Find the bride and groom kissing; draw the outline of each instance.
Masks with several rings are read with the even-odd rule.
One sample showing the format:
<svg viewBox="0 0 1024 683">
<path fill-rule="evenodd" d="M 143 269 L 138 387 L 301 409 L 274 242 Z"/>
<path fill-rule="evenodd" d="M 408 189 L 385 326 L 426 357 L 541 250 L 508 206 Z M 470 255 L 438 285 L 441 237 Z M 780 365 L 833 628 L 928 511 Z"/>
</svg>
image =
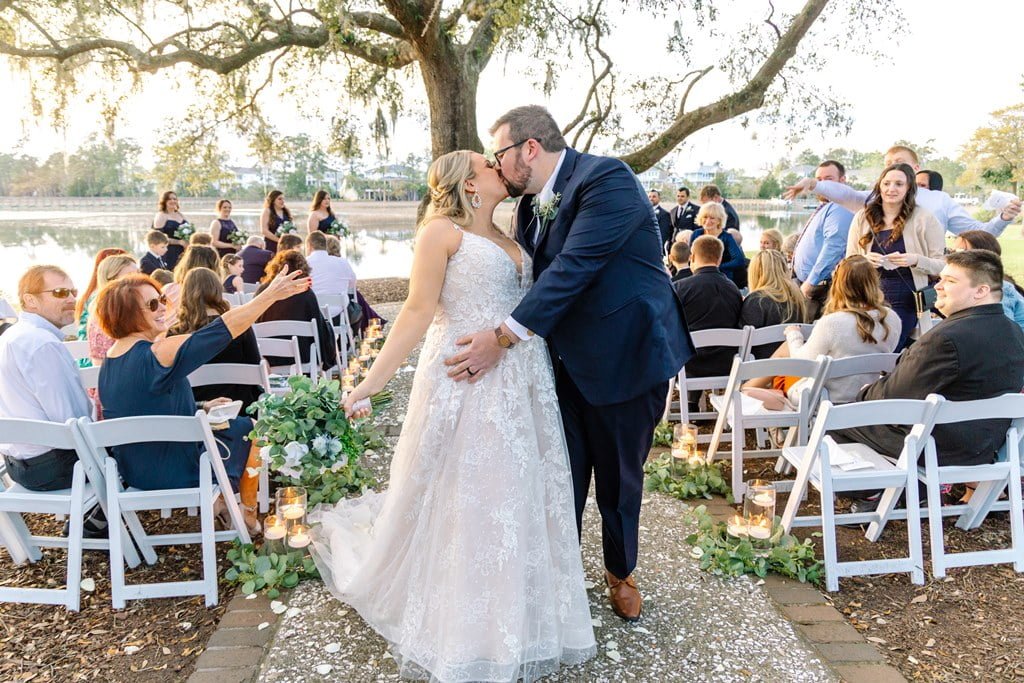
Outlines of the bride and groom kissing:
<svg viewBox="0 0 1024 683">
<path fill-rule="evenodd" d="M 346 411 L 357 418 L 368 414 L 364 399 L 381 390 L 419 341 L 424 339 L 402 432 L 391 464 L 389 488 L 317 510 L 314 557 L 328 588 L 386 639 L 403 675 L 442 681 L 529 681 L 592 657 L 596 648 L 579 547 L 580 529 L 592 478 L 602 523 L 603 558 L 613 611 L 627 621 L 640 618 L 642 599 L 632 575 L 636 565 L 644 462 L 665 403 L 668 381 L 694 352 L 680 307 L 661 263 L 659 230 L 642 185 L 624 162 L 568 149 L 554 118 L 541 106 L 523 106 L 507 112 L 493 125 L 494 160 L 472 151 L 453 152 L 436 159 L 427 173 L 432 200 L 418 229 L 408 297 L 367 377 L 346 397 Z M 509 195 L 520 198 L 513 219 L 513 239 L 493 225 L 494 208 Z"/>
</svg>

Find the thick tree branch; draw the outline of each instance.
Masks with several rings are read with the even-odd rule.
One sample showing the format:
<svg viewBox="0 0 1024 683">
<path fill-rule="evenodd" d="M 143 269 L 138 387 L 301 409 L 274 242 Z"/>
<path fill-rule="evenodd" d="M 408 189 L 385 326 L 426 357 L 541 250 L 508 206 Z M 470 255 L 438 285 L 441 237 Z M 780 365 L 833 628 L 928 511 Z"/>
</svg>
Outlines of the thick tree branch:
<svg viewBox="0 0 1024 683">
<path fill-rule="evenodd" d="M 676 118 L 668 128 L 641 148 L 621 158 L 637 172 L 645 170 L 667 155 L 688 136 L 701 129 L 759 108 L 763 105 L 767 90 L 789 60 L 794 56 L 801 41 L 827 5 L 830 0 L 807 0 L 805 6 L 794 18 L 791 24 L 761 67 L 742 88 L 712 103 L 682 114 Z"/>
<path fill-rule="evenodd" d="M 345 15 L 354 25 L 360 28 L 379 32 L 388 35 L 392 37 L 401 39 L 406 36 L 401 24 L 392 18 L 382 14 L 371 12 L 352 12 Z"/>
</svg>

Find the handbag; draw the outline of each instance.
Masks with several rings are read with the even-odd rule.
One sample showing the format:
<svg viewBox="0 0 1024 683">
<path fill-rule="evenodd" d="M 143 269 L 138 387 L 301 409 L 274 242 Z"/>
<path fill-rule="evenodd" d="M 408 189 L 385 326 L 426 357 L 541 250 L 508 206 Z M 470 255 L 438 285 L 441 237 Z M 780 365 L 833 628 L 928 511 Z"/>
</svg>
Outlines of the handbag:
<svg viewBox="0 0 1024 683">
<path fill-rule="evenodd" d="M 363 309 L 355 298 L 349 300 L 346 309 L 348 320 L 353 329 L 356 329 L 362 321 L 363 315 Z"/>
<path fill-rule="evenodd" d="M 937 299 L 937 293 L 933 285 L 929 285 L 915 292 L 915 298 L 918 315 L 920 316 L 924 313 L 929 311 L 935 306 Z"/>
</svg>

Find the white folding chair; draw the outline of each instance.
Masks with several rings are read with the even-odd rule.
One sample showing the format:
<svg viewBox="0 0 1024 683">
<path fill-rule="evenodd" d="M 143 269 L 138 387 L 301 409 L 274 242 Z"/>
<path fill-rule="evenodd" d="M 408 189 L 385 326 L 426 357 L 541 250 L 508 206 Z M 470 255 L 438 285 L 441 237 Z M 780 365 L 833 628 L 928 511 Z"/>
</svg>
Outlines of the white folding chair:
<svg viewBox="0 0 1024 683">
<path fill-rule="evenodd" d="M 0 539 L 7 548 L 15 564 L 38 561 L 42 556 L 40 547 L 61 547 L 67 549 L 66 587 L 59 589 L 0 587 L 0 602 L 63 604 L 68 610 L 78 611 L 80 607 L 80 591 L 83 549 L 107 550 L 108 539 L 83 539 L 83 523 L 86 512 L 98 504 L 105 508 L 104 478 L 81 439 L 74 418 L 63 424 L 33 420 L 6 418 L 0 420 L 0 441 L 7 443 L 25 443 L 53 449 L 75 450 L 80 457 L 73 470 L 71 489 L 40 491 L 28 489 L 11 481 L 0 480 Z M 30 533 L 22 517 L 23 512 L 66 515 L 70 518 L 68 537 L 37 536 Z M 132 568 L 137 566 L 141 560 L 131 544 L 125 557 Z M 108 515 L 108 528 L 120 527 L 114 515 Z"/>
<path fill-rule="evenodd" d="M 220 364 L 207 364 L 194 371 L 188 377 L 191 386 L 196 387 L 220 384 L 246 385 L 259 387 L 265 393 L 272 393 L 267 363 L 264 361 L 257 365 L 224 363 Z M 261 466 L 258 491 L 259 511 L 265 513 L 269 510 L 269 480 L 267 466 L 265 462 Z"/>
<path fill-rule="evenodd" d="M 64 347 L 68 350 L 76 361 L 90 358 L 88 341 L 84 340 L 72 340 L 63 342 Z"/>
<path fill-rule="evenodd" d="M 97 366 L 91 366 L 84 368 L 79 368 L 79 375 L 82 385 L 85 389 L 98 388 L 98 383 L 101 367 Z"/>
<path fill-rule="evenodd" d="M 83 418 L 79 420 L 79 427 L 88 446 L 105 464 L 108 510 L 108 518 L 116 519 L 123 513 L 170 508 L 199 507 L 200 533 L 148 535 L 134 516 L 124 517 L 132 536 L 147 561 L 155 561 L 155 546 L 186 544 L 201 544 L 203 575 L 202 580 L 154 583 L 126 584 L 124 568 L 124 548 L 130 541 L 116 525 L 110 525 L 110 565 L 113 608 L 124 608 L 126 600 L 194 595 L 203 595 L 207 606 L 218 604 L 215 542 L 237 539 L 250 543 L 248 531 L 221 459 L 219 449 L 203 410 L 192 416 L 143 416 L 91 422 Z M 106 453 L 108 448 L 121 445 L 154 442 L 201 443 L 197 487 L 153 490 L 126 489 L 122 486 L 116 461 Z M 213 505 L 218 495 L 222 496 L 234 528 L 219 532 L 214 531 Z"/>
<path fill-rule="evenodd" d="M 688 391 L 720 391 L 725 389 L 728 383 L 729 376 L 688 377 L 685 365 L 679 372 L 677 376 L 670 379 L 668 395 L 663 420 L 677 419 L 684 424 L 694 422 L 715 420 L 718 416 L 717 412 L 709 410 L 690 413 L 688 403 Z M 735 348 L 737 357 L 745 358 L 749 348 L 749 341 L 753 327 L 747 326 L 740 329 L 726 328 L 715 328 L 690 332 L 696 349 L 711 347 L 728 347 Z M 677 386 L 679 391 L 679 413 L 673 413 L 672 392 Z M 708 434 L 698 434 L 698 443 L 708 443 L 712 437 Z"/>
<path fill-rule="evenodd" d="M 319 332 L 315 320 L 308 321 L 282 320 L 255 323 L 252 328 L 258 338 L 311 338 L 309 360 L 307 364 L 300 363 L 299 371 L 307 374 L 314 380 L 321 374 L 319 354 Z"/>
<path fill-rule="evenodd" d="M 243 293 L 223 293 L 223 299 L 233 307 L 236 307 L 242 305 L 243 301 L 242 297 L 244 296 Z"/>
<path fill-rule="evenodd" d="M 956 402 L 946 401 L 939 406 L 935 419 L 936 426 L 986 419 L 1010 419 L 1011 423 L 1007 433 L 1007 461 L 978 465 L 939 465 L 939 454 L 933 437 L 925 446 L 924 466 L 918 469 L 917 478 L 926 484 L 933 573 L 936 578 L 945 577 L 946 568 L 990 564 L 1013 563 L 1015 571 L 1024 572 L 1024 508 L 1022 504 L 1020 451 L 1024 430 L 1024 394 L 1016 393 L 981 400 Z M 955 506 L 963 510 L 956 526 L 965 530 L 978 527 L 991 510 L 1008 507 L 1012 545 L 1008 548 L 956 553 L 945 552 L 942 519 L 955 511 L 942 507 L 940 488 L 941 484 L 977 482 L 977 487 L 967 506 Z M 1008 490 L 1008 501 L 1002 506 L 996 504 L 1003 490 Z"/>
<path fill-rule="evenodd" d="M 274 372 L 284 372 L 288 376 L 302 374 L 302 366 L 300 350 L 297 338 L 293 336 L 289 339 L 263 338 L 257 337 L 257 344 L 261 355 L 265 360 L 270 357 L 281 357 L 290 358 L 294 361 L 290 365 L 269 366 L 269 371 Z M 272 389 L 272 393 L 281 393 L 287 391 L 287 389 L 282 390 Z"/>
<path fill-rule="evenodd" d="M 247 294 L 255 294 L 258 289 L 259 289 L 260 285 L 259 283 L 243 283 L 243 292 Z"/>
<path fill-rule="evenodd" d="M 776 427 L 789 429 L 784 445 L 803 445 L 807 443 L 811 416 L 816 408 L 823 380 L 831 359 L 821 355 L 816 360 L 786 358 L 746 361 L 735 357 L 725 393 L 711 396 L 711 402 L 719 411 L 706 460 L 712 463 L 727 426 L 731 427 L 731 482 L 734 499 L 738 502 L 742 500 L 745 490 L 743 479 L 743 460 L 748 459 L 780 456 L 779 449 L 744 451 L 745 429 Z M 810 386 L 801 391 L 797 409 L 769 410 L 760 407 L 760 403 L 741 394 L 742 383 L 748 380 L 767 376 L 786 376 L 810 378 Z M 790 482 L 780 482 L 783 490 Z"/>
<path fill-rule="evenodd" d="M 343 371 L 348 362 L 348 349 L 355 349 L 355 344 L 347 309 L 350 300 L 348 295 L 338 294 L 318 294 L 317 297 L 320 304 L 329 308 L 333 307 L 340 310 L 340 321 L 338 325 L 333 325 L 340 350 L 338 367 Z M 325 312 L 325 317 L 328 321 L 332 320 L 329 312 Z"/>
</svg>

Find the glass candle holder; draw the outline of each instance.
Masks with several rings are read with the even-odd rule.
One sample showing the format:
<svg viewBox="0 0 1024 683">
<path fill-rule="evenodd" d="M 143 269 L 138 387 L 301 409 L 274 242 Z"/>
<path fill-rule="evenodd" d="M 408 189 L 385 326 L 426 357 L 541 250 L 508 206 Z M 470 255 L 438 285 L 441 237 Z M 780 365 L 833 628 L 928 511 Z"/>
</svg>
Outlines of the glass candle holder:
<svg viewBox="0 0 1024 683">
<path fill-rule="evenodd" d="M 731 517 L 727 522 L 727 533 L 731 536 L 739 538 L 747 537 L 747 524 L 746 520 L 743 516 L 736 514 Z"/>
<path fill-rule="evenodd" d="M 747 487 L 744 499 L 744 517 L 747 521 L 748 533 L 752 540 L 767 541 L 772 535 L 776 503 L 776 492 L 775 485 L 771 482 L 763 480 L 752 480 L 747 482 Z"/>
<path fill-rule="evenodd" d="M 286 525 L 290 527 L 295 524 L 303 524 L 305 519 L 307 500 L 307 493 L 305 487 L 280 487 L 276 493 L 276 515 Z"/>
<path fill-rule="evenodd" d="M 284 520 L 275 515 L 269 515 L 264 518 L 263 525 L 263 534 L 264 542 L 269 545 L 269 549 L 273 552 L 281 550 L 284 546 L 287 529 Z"/>
<path fill-rule="evenodd" d="M 684 463 L 690 466 L 700 465 L 701 460 L 697 452 L 697 437 L 698 431 L 696 426 L 692 424 L 676 424 L 673 428 L 673 437 L 671 453 L 672 459 L 672 470 L 682 472 Z"/>
<path fill-rule="evenodd" d="M 289 551 L 296 550 L 304 550 L 311 544 L 311 538 L 309 534 L 310 528 L 303 524 L 296 524 L 288 528 L 286 544 Z"/>
</svg>

